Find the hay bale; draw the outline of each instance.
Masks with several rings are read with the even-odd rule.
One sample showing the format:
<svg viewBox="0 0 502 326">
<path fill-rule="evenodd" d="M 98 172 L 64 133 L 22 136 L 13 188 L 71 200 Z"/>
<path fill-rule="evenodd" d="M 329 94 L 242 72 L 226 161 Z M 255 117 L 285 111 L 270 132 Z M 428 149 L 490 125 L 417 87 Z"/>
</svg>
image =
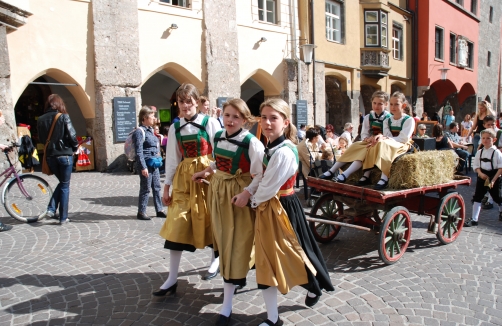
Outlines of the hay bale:
<svg viewBox="0 0 502 326">
<path fill-rule="evenodd" d="M 394 189 L 406 189 L 424 186 L 429 186 L 448 182 L 454 179 L 454 174 L 458 161 L 458 156 L 454 151 L 449 150 L 435 151 L 423 151 L 412 154 L 403 155 L 399 160 L 392 165 L 389 181 L 389 188 Z M 370 179 L 373 186 L 380 180 L 381 172 L 378 168 L 374 168 L 371 172 Z M 362 168 L 350 175 L 347 181 L 352 184 L 356 183 L 363 175 Z M 348 168 L 351 163 L 347 163 L 340 169 L 344 170 Z"/>
<path fill-rule="evenodd" d="M 391 170 L 391 174 L 389 180 L 389 188 L 396 189 L 406 189 L 424 186 L 430 186 L 448 182 L 454 179 L 454 174 L 458 161 L 458 156 L 453 150 L 435 151 L 423 151 L 412 154 L 402 156 L 399 161 L 393 164 Z"/>
</svg>

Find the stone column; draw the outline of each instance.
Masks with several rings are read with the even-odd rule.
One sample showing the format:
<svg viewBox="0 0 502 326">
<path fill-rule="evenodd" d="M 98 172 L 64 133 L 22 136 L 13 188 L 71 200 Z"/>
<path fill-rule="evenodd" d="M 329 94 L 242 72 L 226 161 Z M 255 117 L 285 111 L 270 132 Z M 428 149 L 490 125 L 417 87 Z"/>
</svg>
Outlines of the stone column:
<svg viewBox="0 0 502 326">
<path fill-rule="evenodd" d="M 10 64 L 7 40 L 6 37 L 6 26 L 0 26 L 0 109 L 5 119 L 5 123 L 0 126 L 0 143 L 7 145 L 11 142 L 17 139 L 13 104 L 12 99 L 10 81 Z M 0 152 L 0 170 L 5 169 L 8 165 L 7 161 L 4 154 Z"/>
<path fill-rule="evenodd" d="M 298 85 L 298 65 L 296 61 L 291 59 L 284 59 L 284 92 L 283 98 L 293 109 L 299 94 Z M 309 113 L 308 118 L 308 124 L 313 124 L 314 113 L 313 112 L 312 92 L 309 91 L 311 79 L 309 76 L 309 67 L 301 61 L 301 68 L 302 88 L 300 91 L 302 96 L 302 100 L 307 100 Z M 292 110 L 292 119 L 296 124 L 296 111 Z"/>
<path fill-rule="evenodd" d="M 212 105 L 216 105 L 216 99 L 219 97 L 240 97 L 240 80 L 238 54 L 238 38 L 236 20 L 236 4 L 234 0 L 221 0 L 217 1 L 203 1 L 203 22 L 206 71 L 205 79 L 206 87 L 205 91 Z"/>
<path fill-rule="evenodd" d="M 123 152 L 123 143 L 114 143 L 113 97 L 136 97 L 137 112 L 141 103 L 140 92 L 141 78 L 139 52 L 138 9 L 136 0 L 92 0 L 94 31 L 96 114 L 93 123 L 93 134 L 95 150 L 95 164 L 97 170 L 104 171 L 108 166 L 110 170 L 116 170 L 121 166 L 125 167 L 125 156 L 121 156 L 121 159 L 112 164 Z"/>
<path fill-rule="evenodd" d="M 325 65 L 322 63 L 316 63 L 315 67 L 316 67 L 315 77 L 316 83 L 316 87 L 315 91 L 316 95 L 315 121 L 317 125 L 326 126 L 326 102 L 325 79 Z"/>
</svg>

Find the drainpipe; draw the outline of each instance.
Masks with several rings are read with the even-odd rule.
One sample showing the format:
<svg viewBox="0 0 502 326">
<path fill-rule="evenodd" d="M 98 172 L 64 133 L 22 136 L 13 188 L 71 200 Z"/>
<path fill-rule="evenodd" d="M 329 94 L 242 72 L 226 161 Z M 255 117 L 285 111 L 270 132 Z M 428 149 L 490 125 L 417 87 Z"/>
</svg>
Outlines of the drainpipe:
<svg viewBox="0 0 502 326">
<path fill-rule="evenodd" d="M 313 76 L 312 84 L 313 86 L 313 105 L 314 121 L 314 125 L 316 125 L 316 88 L 315 73 L 316 69 L 315 56 L 315 47 L 313 50 L 312 60 Z M 315 39 L 314 20 L 314 0 L 311 0 L 311 44 L 315 44 Z"/>
<path fill-rule="evenodd" d="M 412 43 L 412 66 L 413 64 L 412 72 L 413 76 L 412 77 L 412 105 L 414 104 L 416 106 L 418 98 L 418 0 L 415 0 L 415 10 L 410 10 L 412 13 L 412 36 L 414 41 Z M 407 0 L 408 4 L 409 6 L 409 0 Z"/>
<path fill-rule="evenodd" d="M 301 68 L 301 61 L 299 57 L 297 55 L 297 46 L 296 39 L 297 41 L 296 26 L 296 18 L 295 9 L 294 4 L 295 6 L 295 0 L 291 0 L 289 1 L 291 20 L 292 18 L 292 42 L 291 59 L 296 61 L 297 63 L 297 84 L 298 100 L 302 100 L 302 95 L 301 91 L 302 91 Z"/>
</svg>

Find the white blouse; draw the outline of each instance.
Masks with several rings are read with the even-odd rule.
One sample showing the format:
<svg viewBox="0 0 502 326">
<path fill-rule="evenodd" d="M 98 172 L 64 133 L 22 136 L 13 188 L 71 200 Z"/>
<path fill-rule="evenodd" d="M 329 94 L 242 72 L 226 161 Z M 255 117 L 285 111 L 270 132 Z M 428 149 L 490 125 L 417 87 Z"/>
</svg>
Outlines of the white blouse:
<svg viewBox="0 0 502 326">
<path fill-rule="evenodd" d="M 363 140 L 373 135 L 373 131 L 370 124 L 370 115 L 372 115 L 375 120 L 377 119 L 374 111 L 370 111 L 370 113 L 364 117 L 363 124 L 361 131 L 361 140 Z M 381 119 L 389 113 L 385 110 L 383 110 L 381 115 Z"/>
<path fill-rule="evenodd" d="M 401 118 L 397 120 L 392 116 L 384 120 L 383 125 L 383 134 L 384 136 L 404 144 L 408 142 L 411 138 L 415 128 L 415 120 L 411 117 L 407 119 L 404 123 L 401 131 L 400 131 L 399 135 L 395 137 L 393 136 L 389 127 L 389 119 L 391 122 L 391 126 L 397 127 L 401 127 L 402 121 L 407 115 L 403 114 Z"/>
<path fill-rule="evenodd" d="M 250 140 L 248 153 L 250 160 L 250 173 L 253 178 L 251 183 L 247 187 L 243 188 L 248 191 L 251 195 L 254 194 L 263 176 L 263 166 L 264 146 L 258 138 L 252 137 Z M 225 140 L 220 140 L 217 144 L 217 148 L 223 149 L 228 151 L 235 152 L 238 150 L 239 146 Z M 231 139 L 242 142 L 249 133 L 249 130 L 244 129 L 237 135 Z M 217 170 L 216 162 L 212 161 L 210 165 L 213 170 Z M 227 133 L 226 131 L 222 131 L 221 138 L 226 137 Z"/>
<path fill-rule="evenodd" d="M 477 151 L 473 162 L 472 163 L 472 167 L 474 171 L 479 168 L 489 171 L 493 170 L 490 162 L 484 162 L 480 161 L 481 158 L 491 159 L 493 151 L 496 153 L 493 156 L 493 165 L 494 169 L 498 169 L 502 168 L 502 154 L 494 145 L 488 149 L 484 148 Z M 482 150 L 482 157 L 480 156 Z"/>
<path fill-rule="evenodd" d="M 264 202 L 269 200 L 275 196 L 288 179 L 292 177 L 296 173 L 298 166 L 294 152 L 286 146 L 280 147 L 283 143 L 287 142 L 294 146 L 289 140 L 285 140 L 276 146 L 269 149 L 269 154 L 273 154 L 264 173 L 263 177 L 255 193 L 251 198 L 251 207 L 255 208 Z"/>
<path fill-rule="evenodd" d="M 165 185 L 172 185 L 172 183 L 177 166 L 179 165 L 183 158 L 182 152 L 180 151 L 175 133 L 174 123 L 169 130 L 168 140 L 166 148 L 166 159 L 165 166 L 166 172 Z M 213 118 L 210 117 L 205 128 L 210 140 L 212 147 L 214 147 L 214 139 L 215 133 L 221 129 L 219 122 Z M 198 133 L 200 129 L 190 124 L 189 124 L 180 130 L 180 134 L 183 136 L 193 135 Z M 197 117 L 193 122 L 201 125 L 205 116 L 199 113 Z M 180 126 L 184 126 L 186 122 L 185 118 L 180 118 Z"/>
</svg>

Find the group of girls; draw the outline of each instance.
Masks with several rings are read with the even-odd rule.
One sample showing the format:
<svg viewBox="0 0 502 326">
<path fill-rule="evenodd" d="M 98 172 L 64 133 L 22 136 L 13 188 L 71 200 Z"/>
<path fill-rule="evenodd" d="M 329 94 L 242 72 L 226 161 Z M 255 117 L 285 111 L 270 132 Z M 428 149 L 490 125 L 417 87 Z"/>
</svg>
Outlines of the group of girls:
<svg viewBox="0 0 502 326">
<path fill-rule="evenodd" d="M 322 179 L 332 179 L 335 172 L 346 164 L 352 162 L 350 166 L 337 177 L 336 181 L 343 184 L 351 174 L 362 168 L 364 173 L 356 185 L 363 186 L 371 184 L 370 175 L 371 171 L 375 166 L 382 171 L 380 179 L 376 185 L 374 185 L 374 189 L 381 190 L 387 187 L 392 163 L 396 157 L 407 152 L 410 148 L 411 144 L 411 138 L 415 128 L 415 120 L 403 112 L 408 105 L 404 93 L 396 92 L 389 96 L 386 92 L 378 91 L 372 95 L 372 110 L 364 119 L 361 134 L 362 141 L 352 144 L 330 169 L 321 176 Z M 390 112 L 386 111 L 388 105 Z"/>
<path fill-rule="evenodd" d="M 152 295 L 161 296 L 176 293 L 179 263 L 183 251 L 193 251 L 209 246 L 213 246 L 213 260 L 208 273 L 219 270 L 224 280 L 224 300 L 215 325 L 229 325 L 232 312 L 232 299 L 237 288 L 245 285 L 248 271 L 255 265 L 257 286 L 262 290 L 268 318 L 258 325 L 282 325 L 277 306 L 277 291 L 286 294 L 293 286 L 300 285 L 308 290 L 305 302 L 308 307 L 317 303 L 324 289 L 329 292 L 334 290 L 322 255 L 309 228 L 301 205 L 293 190 L 298 166 L 298 154 L 295 147 L 296 129 L 290 122 L 291 113 L 288 104 L 279 99 L 271 99 L 261 104 L 261 129 L 268 142 L 266 147 L 243 126 L 252 120 L 251 114 L 244 101 L 235 98 L 223 105 L 223 131 L 217 120 L 196 112 L 199 95 L 194 85 L 184 84 L 177 90 L 178 107 L 182 112 L 180 121 L 170 127 L 167 146 L 166 175 L 163 197 L 164 204 L 169 206 L 167 218 L 159 234 L 165 239 L 164 247 L 170 250 L 170 271 L 167 281 Z"/>
</svg>

